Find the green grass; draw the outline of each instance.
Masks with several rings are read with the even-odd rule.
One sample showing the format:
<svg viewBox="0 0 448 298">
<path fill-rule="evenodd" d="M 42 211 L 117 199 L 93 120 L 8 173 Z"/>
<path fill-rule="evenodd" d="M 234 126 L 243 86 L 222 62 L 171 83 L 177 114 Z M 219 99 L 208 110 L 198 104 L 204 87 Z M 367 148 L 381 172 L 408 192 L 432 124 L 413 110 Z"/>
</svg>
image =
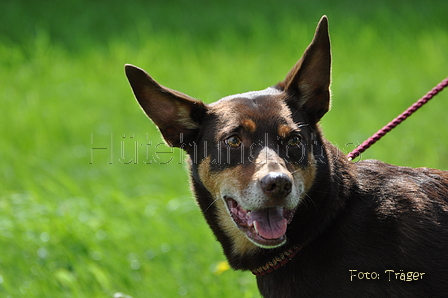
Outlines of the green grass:
<svg viewBox="0 0 448 298">
<path fill-rule="evenodd" d="M 448 75 L 448 35 L 447 2 L 379 1 L 366 5 L 358 1 L 312 2 L 286 1 L 280 6 L 277 1 L 98 1 L 94 2 L 74 1 L 10 1 L 2 4 L 0 26 L 0 297 L 112 297 L 117 291 L 133 297 L 259 297 L 254 278 L 247 272 L 216 272 L 217 263 L 225 260 L 220 248 L 191 197 L 184 165 L 179 150 L 170 151 L 166 146 L 155 147 L 161 140 L 157 131 L 141 112 L 133 97 L 123 72 L 123 64 L 130 63 L 143 67 L 160 83 L 211 103 L 228 94 L 264 88 L 282 79 L 310 41 L 319 17 L 325 13 L 329 16 L 333 50 L 333 110 L 322 120 L 326 136 L 347 152 L 393 118 Z M 446 114 L 448 91 L 444 91 L 360 158 L 376 158 L 394 164 L 448 169 L 448 129 Z M 135 160 L 135 141 L 138 149 Z"/>
</svg>

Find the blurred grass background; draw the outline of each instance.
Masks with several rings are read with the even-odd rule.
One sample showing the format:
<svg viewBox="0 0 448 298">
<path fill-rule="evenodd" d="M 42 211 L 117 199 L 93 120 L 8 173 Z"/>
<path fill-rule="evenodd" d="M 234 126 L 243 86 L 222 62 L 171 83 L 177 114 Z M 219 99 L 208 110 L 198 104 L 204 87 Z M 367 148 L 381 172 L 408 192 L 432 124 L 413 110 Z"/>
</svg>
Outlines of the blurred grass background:
<svg viewBox="0 0 448 298">
<path fill-rule="evenodd" d="M 157 131 L 141 112 L 134 99 L 123 72 L 123 65 L 128 62 L 144 68 L 160 83 L 208 102 L 214 101 L 225 95 L 264 88 L 282 80 L 311 40 L 318 20 L 325 13 L 329 17 L 333 51 L 333 110 L 323 118 L 323 127 L 327 137 L 347 153 L 445 78 L 448 70 L 448 1 L 353 1 L 235 1 L 116 1 L 16 1 L 0 1 L 0 297 L 259 297 L 254 278 L 250 273 L 225 271 L 224 256 L 191 197 L 181 152 L 163 146 Z M 446 114 L 448 91 L 444 91 L 399 127 L 362 155 L 361 159 L 374 158 L 398 165 L 435 167 L 448 170 L 448 120 Z"/>
</svg>

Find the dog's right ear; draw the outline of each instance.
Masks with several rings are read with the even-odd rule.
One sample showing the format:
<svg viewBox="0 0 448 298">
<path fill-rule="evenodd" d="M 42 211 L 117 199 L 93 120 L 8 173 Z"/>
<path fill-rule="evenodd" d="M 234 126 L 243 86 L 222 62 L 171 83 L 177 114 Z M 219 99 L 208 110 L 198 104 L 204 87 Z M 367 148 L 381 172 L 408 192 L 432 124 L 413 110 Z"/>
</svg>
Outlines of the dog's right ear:
<svg viewBox="0 0 448 298">
<path fill-rule="evenodd" d="M 201 121 L 205 114 L 207 109 L 204 103 L 177 91 L 165 87 L 159 84 L 147 74 L 144 70 L 132 65 L 125 64 L 125 72 L 135 96 L 141 107 L 148 116 L 159 128 L 165 140 L 170 146 L 181 147 L 183 143 L 193 142 L 196 139 Z"/>
</svg>

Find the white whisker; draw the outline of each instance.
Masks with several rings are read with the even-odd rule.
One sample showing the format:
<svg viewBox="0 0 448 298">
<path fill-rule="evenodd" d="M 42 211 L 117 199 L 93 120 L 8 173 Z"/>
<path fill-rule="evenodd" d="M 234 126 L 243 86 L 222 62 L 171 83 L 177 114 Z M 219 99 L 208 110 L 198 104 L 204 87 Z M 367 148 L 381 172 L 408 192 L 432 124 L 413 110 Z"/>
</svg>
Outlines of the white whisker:
<svg viewBox="0 0 448 298">
<path fill-rule="evenodd" d="M 216 199 L 208 205 L 206 209 L 205 208 L 204 213 L 208 211 L 209 209 L 209 207 L 210 209 L 212 205 L 220 199 L 218 198 Z"/>
</svg>

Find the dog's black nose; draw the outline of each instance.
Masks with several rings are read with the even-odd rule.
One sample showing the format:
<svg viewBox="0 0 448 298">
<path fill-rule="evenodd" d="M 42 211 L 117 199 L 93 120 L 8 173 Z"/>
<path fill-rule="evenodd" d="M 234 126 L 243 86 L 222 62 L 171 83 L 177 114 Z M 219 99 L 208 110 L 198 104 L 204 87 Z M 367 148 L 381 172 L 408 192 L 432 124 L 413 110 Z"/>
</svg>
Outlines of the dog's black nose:
<svg viewBox="0 0 448 298">
<path fill-rule="evenodd" d="M 279 199 L 286 197 L 291 191 L 292 186 L 292 182 L 288 175 L 280 172 L 270 172 L 265 176 L 261 179 L 260 184 L 261 182 L 261 187 L 264 193 L 271 197 Z"/>
</svg>

